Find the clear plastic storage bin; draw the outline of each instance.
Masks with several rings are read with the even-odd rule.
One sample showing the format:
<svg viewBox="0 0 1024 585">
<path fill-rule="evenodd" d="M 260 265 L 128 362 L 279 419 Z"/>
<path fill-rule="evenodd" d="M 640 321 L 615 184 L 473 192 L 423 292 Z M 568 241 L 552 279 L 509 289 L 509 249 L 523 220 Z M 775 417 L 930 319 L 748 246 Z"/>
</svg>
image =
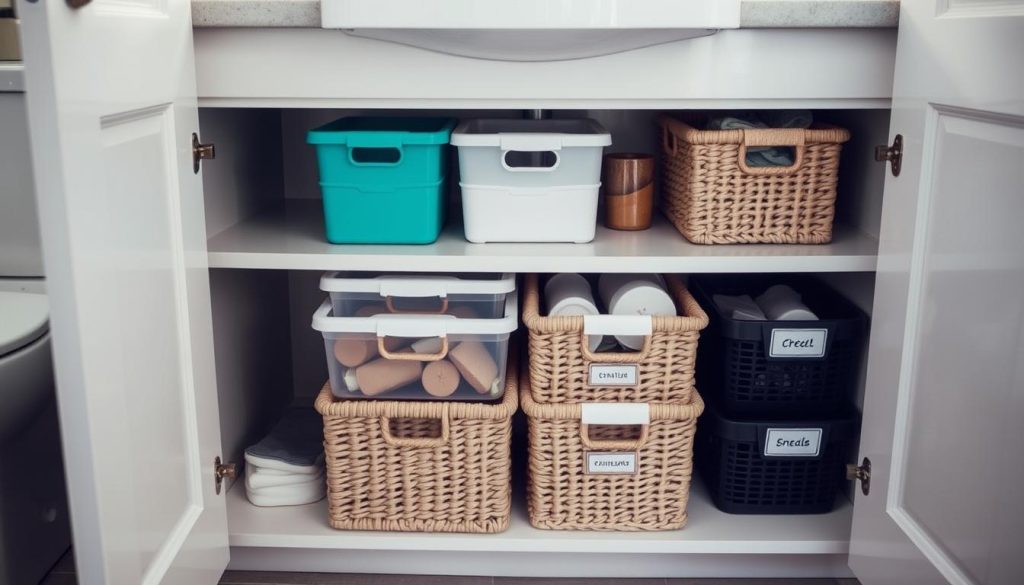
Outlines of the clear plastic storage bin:
<svg viewBox="0 0 1024 585">
<path fill-rule="evenodd" d="M 511 274 L 489 273 L 471 274 L 355 273 L 336 272 L 324 274 L 320 282 L 320 289 L 329 293 L 333 308 L 333 315 L 341 317 L 368 316 L 385 313 L 449 314 L 464 319 L 496 319 L 504 316 L 506 295 L 516 290 L 515 276 Z"/>
<path fill-rule="evenodd" d="M 518 307 L 515 292 L 505 297 L 504 316 L 498 319 L 463 319 L 443 314 L 383 314 L 361 317 L 334 317 L 331 302 L 327 298 L 313 316 L 312 327 L 323 335 L 332 393 L 338 398 L 351 399 L 490 401 L 499 400 L 504 392 L 509 339 L 518 322 Z"/>
</svg>

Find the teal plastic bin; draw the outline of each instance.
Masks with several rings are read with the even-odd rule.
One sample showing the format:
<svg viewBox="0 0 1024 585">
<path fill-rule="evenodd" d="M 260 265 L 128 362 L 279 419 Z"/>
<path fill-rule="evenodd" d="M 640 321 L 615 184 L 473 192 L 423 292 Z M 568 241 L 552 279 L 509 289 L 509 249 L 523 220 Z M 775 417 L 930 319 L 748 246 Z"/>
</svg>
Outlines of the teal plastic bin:
<svg viewBox="0 0 1024 585">
<path fill-rule="evenodd" d="M 382 185 L 362 187 L 346 185 L 331 185 L 321 184 L 324 208 L 326 238 L 330 243 L 340 244 L 428 244 L 436 241 L 443 226 L 445 215 L 445 179 L 433 183 L 404 185 Z"/>
<path fill-rule="evenodd" d="M 316 147 L 324 206 L 326 237 L 331 243 L 428 244 L 436 240 L 443 226 L 447 188 L 447 145 L 457 120 L 449 118 L 403 117 L 345 117 L 308 132 L 306 141 Z"/>
<path fill-rule="evenodd" d="M 422 118 L 344 117 L 308 132 L 306 142 L 316 146 L 322 184 L 342 184 L 366 187 L 371 184 L 384 184 L 391 185 L 434 182 L 446 177 L 447 146 L 456 121 L 450 118 Z"/>
</svg>

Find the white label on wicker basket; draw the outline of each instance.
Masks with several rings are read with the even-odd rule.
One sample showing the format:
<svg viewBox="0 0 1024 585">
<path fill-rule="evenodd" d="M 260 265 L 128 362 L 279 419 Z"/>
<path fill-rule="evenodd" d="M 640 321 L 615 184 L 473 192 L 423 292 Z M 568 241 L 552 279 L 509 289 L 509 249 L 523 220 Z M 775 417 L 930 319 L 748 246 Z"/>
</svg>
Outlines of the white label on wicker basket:
<svg viewBox="0 0 1024 585">
<path fill-rule="evenodd" d="M 819 456 L 822 433 L 822 429 L 816 428 L 795 429 L 791 428 L 783 429 L 774 429 L 767 429 L 764 456 L 809 457 Z"/>
<path fill-rule="evenodd" d="M 825 356 L 827 336 L 827 329 L 772 329 L 769 357 L 777 358 L 794 357 L 821 358 Z"/>
<path fill-rule="evenodd" d="M 591 364 L 589 370 L 589 386 L 612 387 L 634 387 L 638 386 L 638 365 L 620 364 Z"/>
<path fill-rule="evenodd" d="M 638 456 L 637 452 L 586 452 L 587 474 L 601 474 L 632 475 L 637 473 L 637 464 Z"/>
</svg>

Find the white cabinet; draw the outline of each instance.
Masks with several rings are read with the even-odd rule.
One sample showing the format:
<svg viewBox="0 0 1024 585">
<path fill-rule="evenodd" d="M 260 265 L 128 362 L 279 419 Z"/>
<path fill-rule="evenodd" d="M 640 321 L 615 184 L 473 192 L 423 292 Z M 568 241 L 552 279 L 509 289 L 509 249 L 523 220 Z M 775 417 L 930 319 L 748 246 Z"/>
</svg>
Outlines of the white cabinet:
<svg viewBox="0 0 1024 585">
<path fill-rule="evenodd" d="M 588 576 L 846 576 L 848 559 L 866 585 L 901 582 L 1001 583 L 1022 570 L 1014 555 L 1024 527 L 1012 497 L 1021 471 L 1007 462 L 1021 449 L 1022 257 L 1019 190 L 1024 118 L 1021 81 L 991 66 L 1022 52 L 1019 15 L 991 23 L 981 6 L 960 20 L 926 5 L 907 9 L 898 53 L 891 31 L 743 30 L 589 60 L 554 63 L 498 63 L 441 55 L 322 30 L 206 30 L 195 33 L 197 93 L 192 77 L 192 40 L 185 3 L 94 2 L 77 11 L 57 2 L 24 4 L 33 144 L 52 303 L 57 366 L 78 561 L 83 584 L 213 583 L 229 558 L 234 569 Z M 821 274 L 874 315 L 869 364 L 858 402 L 865 407 L 861 455 L 872 458 L 872 491 L 819 516 L 730 516 L 715 510 L 697 482 L 690 503 L 690 525 L 681 531 L 645 535 L 535 531 L 518 505 L 509 532 L 489 536 L 343 532 L 327 528 L 325 504 L 264 510 L 248 505 L 240 487 L 215 494 L 214 456 L 234 461 L 288 403 L 309 401 L 324 379 L 321 345 L 307 321 L 318 303 L 318 271 L 342 270 L 678 272 L 808 272 Z M 303 132 L 341 113 L 335 108 L 444 110 L 458 116 L 513 115 L 528 107 L 596 117 L 612 131 L 619 149 L 657 151 L 656 110 L 809 107 L 854 131 L 844 151 L 836 239 L 826 246 L 693 246 L 664 222 L 638 234 L 600 230 L 588 245 L 468 244 L 452 226 L 431 246 L 329 246 L 321 238 L 314 159 Z M 887 180 L 871 149 L 899 132 L 905 136 L 903 175 Z M 219 151 L 198 176 L 192 172 L 191 133 L 199 127 Z"/>
</svg>

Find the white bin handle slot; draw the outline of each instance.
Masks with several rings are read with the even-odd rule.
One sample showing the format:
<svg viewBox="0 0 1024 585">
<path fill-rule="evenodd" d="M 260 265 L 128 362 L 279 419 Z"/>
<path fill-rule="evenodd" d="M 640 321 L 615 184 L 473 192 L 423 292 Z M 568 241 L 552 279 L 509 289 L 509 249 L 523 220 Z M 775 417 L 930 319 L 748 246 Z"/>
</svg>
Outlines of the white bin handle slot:
<svg viewBox="0 0 1024 585">
<path fill-rule="evenodd" d="M 503 150 L 501 156 L 501 164 L 508 172 L 553 172 L 559 167 L 561 159 L 559 152 L 555 150 L 532 149 L 528 150 L 514 149 Z M 535 164 L 524 165 L 510 164 L 509 159 L 509 155 L 535 155 L 537 160 L 541 163 L 544 158 L 554 158 L 551 164 Z M 545 157 L 545 155 L 550 155 L 549 157 Z"/>
</svg>

